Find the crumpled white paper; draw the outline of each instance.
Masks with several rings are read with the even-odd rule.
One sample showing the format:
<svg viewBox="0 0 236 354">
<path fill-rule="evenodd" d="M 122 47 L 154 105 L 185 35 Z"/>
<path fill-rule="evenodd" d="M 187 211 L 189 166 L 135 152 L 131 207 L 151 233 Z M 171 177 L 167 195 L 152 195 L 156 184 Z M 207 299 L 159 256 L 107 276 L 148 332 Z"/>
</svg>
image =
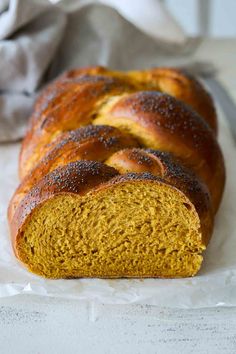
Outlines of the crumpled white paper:
<svg viewBox="0 0 236 354">
<path fill-rule="evenodd" d="M 205 260 L 200 272 L 195 278 L 177 279 L 145 279 L 141 280 L 133 279 L 108 280 L 96 279 L 59 280 L 47 280 L 31 274 L 18 263 L 13 254 L 10 242 L 6 217 L 6 211 L 9 199 L 18 183 L 17 175 L 19 144 L 8 144 L 0 146 L 0 252 L 0 297 L 4 297 L 19 294 L 34 294 L 84 300 L 99 301 L 103 303 L 118 304 L 138 303 L 179 308 L 194 308 L 220 306 L 236 306 L 236 189 L 235 185 L 236 165 L 236 148 L 233 141 L 226 120 L 220 117 L 220 141 L 226 161 L 227 177 L 226 187 L 223 200 L 215 222 L 214 234 L 205 254 Z"/>
</svg>

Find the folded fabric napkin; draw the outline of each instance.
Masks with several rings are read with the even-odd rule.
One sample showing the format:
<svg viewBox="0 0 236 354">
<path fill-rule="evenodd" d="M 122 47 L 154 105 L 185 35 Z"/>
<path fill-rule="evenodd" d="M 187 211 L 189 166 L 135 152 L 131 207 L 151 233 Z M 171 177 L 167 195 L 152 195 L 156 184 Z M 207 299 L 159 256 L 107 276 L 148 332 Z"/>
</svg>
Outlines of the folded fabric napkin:
<svg viewBox="0 0 236 354">
<path fill-rule="evenodd" d="M 66 69 L 77 66 L 104 65 L 119 69 L 139 68 L 159 65 L 176 64 L 176 60 L 193 49 L 195 44 L 186 37 L 183 31 L 161 3 L 156 0 L 136 0 L 135 3 L 124 0 L 82 1 L 60 2 L 60 7 L 52 4 L 45 0 L 0 0 L 0 67 L 1 71 L 0 80 L 0 142 L 12 141 L 20 138 L 24 135 L 26 124 L 32 108 L 33 103 L 39 89 L 50 80 Z"/>
</svg>

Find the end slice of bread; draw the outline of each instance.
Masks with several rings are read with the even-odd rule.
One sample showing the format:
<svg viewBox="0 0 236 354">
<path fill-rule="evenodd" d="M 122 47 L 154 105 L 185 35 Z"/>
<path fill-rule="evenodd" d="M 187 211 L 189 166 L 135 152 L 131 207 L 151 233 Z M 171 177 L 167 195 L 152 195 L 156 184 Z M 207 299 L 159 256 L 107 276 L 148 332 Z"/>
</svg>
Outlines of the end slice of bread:
<svg viewBox="0 0 236 354">
<path fill-rule="evenodd" d="M 120 176 L 115 169 L 100 163 L 82 161 L 61 167 L 43 178 L 21 202 L 15 213 L 11 231 L 13 244 L 16 255 L 27 267 L 31 272 L 50 278 L 99 277 L 103 278 L 136 277 L 160 277 L 167 278 L 186 277 L 195 275 L 200 268 L 202 261 L 202 253 L 206 246 L 204 230 L 199 214 L 191 200 L 181 191 L 161 178 L 154 176 L 149 173 L 130 173 Z M 93 174 L 91 174 L 91 164 L 93 164 Z"/>
</svg>

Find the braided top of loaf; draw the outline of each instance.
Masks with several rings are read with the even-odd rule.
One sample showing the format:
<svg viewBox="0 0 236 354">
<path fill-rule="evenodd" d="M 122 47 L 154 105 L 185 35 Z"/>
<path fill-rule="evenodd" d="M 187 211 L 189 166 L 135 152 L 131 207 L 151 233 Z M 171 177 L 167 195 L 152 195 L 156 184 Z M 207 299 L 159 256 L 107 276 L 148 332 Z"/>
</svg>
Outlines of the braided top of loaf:
<svg viewBox="0 0 236 354">
<path fill-rule="evenodd" d="M 195 172 L 207 184 L 212 196 L 215 210 L 217 210 L 222 194 L 224 182 L 224 165 L 222 155 L 215 137 L 217 126 L 215 110 L 211 98 L 205 90 L 195 79 L 176 69 L 154 69 L 146 71 L 122 73 L 108 70 L 102 67 L 89 68 L 69 71 L 48 86 L 36 102 L 29 129 L 22 146 L 20 158 L 20 174 L 22 178 L 27 175 L 47 152 L 53 142 L 57 145 L 57 137 L 66 132 L 89 124 L 112 126 L 129 135 L 140 146 L 169 152 L 173 153 Z M 219 188 L 215 188 L 215 183 L 219 184 Z"/>
</svg>

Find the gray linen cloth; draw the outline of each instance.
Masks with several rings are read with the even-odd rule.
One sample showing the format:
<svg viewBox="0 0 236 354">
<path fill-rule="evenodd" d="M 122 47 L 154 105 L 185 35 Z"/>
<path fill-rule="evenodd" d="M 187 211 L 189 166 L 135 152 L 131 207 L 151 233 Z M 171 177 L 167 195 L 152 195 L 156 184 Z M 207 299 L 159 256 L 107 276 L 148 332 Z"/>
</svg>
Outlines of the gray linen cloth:
<svg viewBox="0 0 236 354">
<path fill-rule="evenodd" d="M 13 141 L 19 139 L 24 135 L 28 118 L 31 112 L 33 103 L 39 89 L 50 80 L 66 69 L 77 66 L 99 65 L 105 65 L 118 69 L 140 68 L 160 65 L 175 64 L 182 60 L 183 56 L 191 52 L 195 46 L 195 42 L 183 37 L 183 40 L 169 42 L 158 37 L 158 39 L 143 32 L 135 25 L 128 21 L 114 8 L 98 3 L 84 2 L 86 6 L 74 6 L 73 12 L 64 6 L 55 6 L 44 0 L 0 0 L 0 142 Z"/>
</svg>

